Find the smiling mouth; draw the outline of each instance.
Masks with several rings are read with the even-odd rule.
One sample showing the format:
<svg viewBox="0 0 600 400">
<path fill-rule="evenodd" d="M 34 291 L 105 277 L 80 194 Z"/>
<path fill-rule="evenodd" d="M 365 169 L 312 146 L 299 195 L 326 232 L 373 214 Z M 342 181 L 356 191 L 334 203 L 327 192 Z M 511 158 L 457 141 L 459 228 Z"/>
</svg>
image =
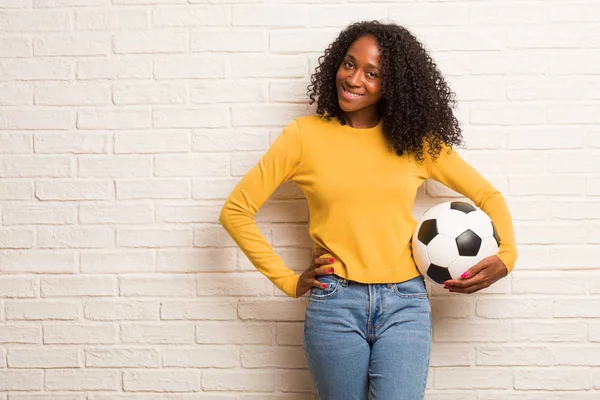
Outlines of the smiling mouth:
<svg viewBox="0 0 600 400">
<path fill-rule="evenodd" d="M 348 91 L 344 85 L 342 85 L 342 88 L 343 90 L 348 96 L 356 98 L 364 95 L 362 94 L 356 94 Z"/>
</svg>

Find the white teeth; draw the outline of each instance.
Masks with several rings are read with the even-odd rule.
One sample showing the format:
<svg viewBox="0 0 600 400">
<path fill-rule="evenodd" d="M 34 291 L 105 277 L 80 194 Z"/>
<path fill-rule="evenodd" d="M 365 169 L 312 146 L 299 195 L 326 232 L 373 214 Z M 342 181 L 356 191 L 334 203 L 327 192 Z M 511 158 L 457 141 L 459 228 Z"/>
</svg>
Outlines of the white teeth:
<svg viewBox="0 0 600 400">
<path fill-rule="evenodd" d="M 363 95 L 357 94 L 353 94 L 355 93 L 349 92 L 344 86 L 344 91 L 349 95 L 352 97 L 359 97 Z"/>
</svg>

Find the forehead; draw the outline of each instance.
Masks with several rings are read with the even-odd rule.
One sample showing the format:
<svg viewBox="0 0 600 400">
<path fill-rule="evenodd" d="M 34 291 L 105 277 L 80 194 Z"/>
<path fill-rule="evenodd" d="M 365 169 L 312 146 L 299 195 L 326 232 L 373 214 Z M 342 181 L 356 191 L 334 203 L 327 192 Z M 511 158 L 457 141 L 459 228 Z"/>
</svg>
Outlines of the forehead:
<svg viewBox="0 0 600 400">
<path fill-rule="evenodd" d="M 356 58 L 366 63 L 371 63 L 377 66 L 380 58 L 380 53 L 377 40 L 372 36 L 364 36 L 355 40 L 348 48 L 345 55 L 352 55 Z"/>
</svg>

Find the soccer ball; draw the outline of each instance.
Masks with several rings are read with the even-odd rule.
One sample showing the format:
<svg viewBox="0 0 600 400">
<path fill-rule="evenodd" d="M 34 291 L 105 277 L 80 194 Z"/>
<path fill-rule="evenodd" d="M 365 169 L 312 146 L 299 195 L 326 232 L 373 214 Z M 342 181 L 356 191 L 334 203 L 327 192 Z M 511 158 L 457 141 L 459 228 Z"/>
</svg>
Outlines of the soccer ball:
<svg viewBox="0 0 600 400">
<path fill-rule="evenodd" d="M 468 203 L 457 201 L 440 203 L 428 209 L 421 217 L 413 232 L 412 243 L 413 257 L 421 274 L 441 285 L 446 281 L 452 279 L 459 279 L 464 272 L 481 260 L 498 252 L 500 241 L 494 225 L 488 215 L 479 208 Z"/>
</svg>

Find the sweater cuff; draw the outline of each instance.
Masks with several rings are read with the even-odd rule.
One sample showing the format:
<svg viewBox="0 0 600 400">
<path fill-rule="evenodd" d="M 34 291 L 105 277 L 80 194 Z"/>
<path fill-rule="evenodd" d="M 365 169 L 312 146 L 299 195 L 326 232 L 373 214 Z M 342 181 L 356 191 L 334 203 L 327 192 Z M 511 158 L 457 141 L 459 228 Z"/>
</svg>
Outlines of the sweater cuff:
<svg viewBox="0 0 600 400">
<path fill-rule="evenodd" d="M 506 268 L 507 272 L 506 276 L 511 273 L 514 268 L 515 263 L 516 261 L 516 257 L 514 257 L 512 253 L 506 252 L 501 252 L 497 254 L 497 255 L 504 264 Z"/>
<path fill-rule="evenodd" d="M 296 291 L 300 276 L 299 274 L 295 274 L 287 276 L 283 280 L 283 281 L 279 287 L 284 293 L 291 297 L 296 298 Z"/>
</svg>

